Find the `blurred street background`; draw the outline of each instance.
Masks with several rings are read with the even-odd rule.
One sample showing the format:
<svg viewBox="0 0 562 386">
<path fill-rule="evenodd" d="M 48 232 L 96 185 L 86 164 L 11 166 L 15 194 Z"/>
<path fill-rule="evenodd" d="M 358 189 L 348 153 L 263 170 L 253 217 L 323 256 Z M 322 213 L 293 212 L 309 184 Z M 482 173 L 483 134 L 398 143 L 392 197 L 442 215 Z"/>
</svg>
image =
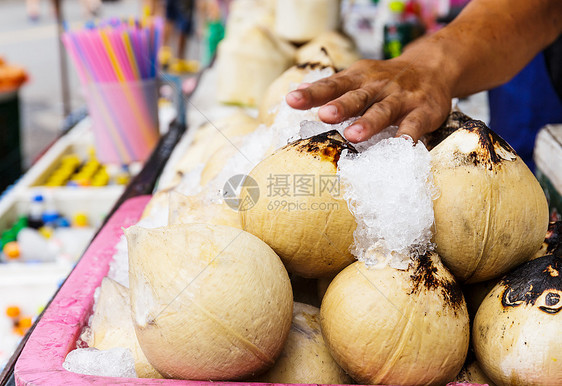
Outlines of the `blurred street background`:
<svg viewBox="0 0 562 386">
<path fill-rule="evenodd" d="M 21 144 L 23 168 L 27 169 L 36 158 L 59 134 L 65 117 L 63 109 L 59 53 L 56 18 L 51 0 L 39 1 L 39 16 L 34 20 L 29 17 L 24 0 L 0 0 L 0 56 L 9 63 L 23 66 L 28 73 L 29 79 L 19 91 L 21 114 Z M 96 13 L 96 17 L 120 17 L 141 16 L 142 0 L 120 0 L 103 2 Z M 74 0 L 61 0 L 62 13 L 70 28 L 79 28 L 87 21 L 92 19 L 92 14 L 87 12 L 82 1 Z M 72 64 L 68 62 L 70 97 L 71 112 L 84 105 L 78 79 Z"/>
</svg>

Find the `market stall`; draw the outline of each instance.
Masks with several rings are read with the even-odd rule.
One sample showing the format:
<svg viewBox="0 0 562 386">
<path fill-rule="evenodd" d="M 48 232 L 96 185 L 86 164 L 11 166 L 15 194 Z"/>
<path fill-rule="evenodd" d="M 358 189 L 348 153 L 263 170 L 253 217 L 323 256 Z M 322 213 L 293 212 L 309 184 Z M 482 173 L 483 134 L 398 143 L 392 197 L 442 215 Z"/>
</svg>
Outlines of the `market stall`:
<svg viewBox="0 0 562 386">
<path fill-rule="evenodd" d="M 554 222 L 560 199 L 560 169 L 547 160 L 561 158 L 560 126 L 548 126 L 541 131 L 536 149 L 538 180 L 508 143 L 485 125 L 487 111 L 477 103 L 483 95 L 452 103 L 451 113 L 439 129 L 414 143 L 410 137 L 396 137 L 397 127 L 391 126 L 364 142 L 348 143 L 342 131 L 355 120 L 332 124 L 320 121 L 317 107 L 300 111 L 289 106 L 284 96 L 299 85 L 331 76 L 366 54 L 339 27 L 341 7 L 338 1 L 266 2 L 239 0 L 233 2 L 224 39 L 218 47 L 216 60 L 197 77 L 195 90 L 186 98 L 186 112 L 182 107 L 136 176 L 118 194 L 92 242 L 33 327 L 4 373 L 12 384 L 212 384 L 218 382 L 255 385 L 278 384 L 490 384 L 535 378 L 538 385 L 561 379 L 559 326 L 561 222 Z M 387 53 L 403 43 L 388 41 Z M 536 334 L 539 325 L 555 334 Z"/>
</svg>

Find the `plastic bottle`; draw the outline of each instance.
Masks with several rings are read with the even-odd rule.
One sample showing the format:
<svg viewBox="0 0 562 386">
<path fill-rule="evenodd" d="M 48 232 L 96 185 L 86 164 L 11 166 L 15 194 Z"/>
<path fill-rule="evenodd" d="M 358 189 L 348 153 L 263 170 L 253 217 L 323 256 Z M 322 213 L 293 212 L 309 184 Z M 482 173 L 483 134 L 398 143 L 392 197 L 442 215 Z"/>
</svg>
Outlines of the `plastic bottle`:
<svg viewBox="0 0 562 386">
<path fill-rule="evenodd" d="M 391 0 L 388 4 L 390 15 L 384 27 L 384 58 L 389 59 L 399 56 L 403 51 L 405 46 L 416 39 L 420 37 L 425 33 L 425 29 L 421 19 L 422 11 L 418 0 L 409 0 L 405 2 L 398 0 Z"/>
<path fill-rule="evenodd" d="M 384 26 L 384 32 L 383 55 L 384 59 L 390 59 L 398 56 L 402 53 L 404 37 L 402 36 L 401 19 L 405 4 L 400 1 L 391 1 L 388 5 L 390 13 L 388 22 Z"/>
<path fill-rule="evenodd" d="M 28 225 L 30 228 L 37 229 L 43 226 L 44 224 L 42 217 L 44 209 L 44 197 L 40 194 L 36 194 L 38 195 L 33 196 L 29 206 L 28 221 Z"/>
</svg>

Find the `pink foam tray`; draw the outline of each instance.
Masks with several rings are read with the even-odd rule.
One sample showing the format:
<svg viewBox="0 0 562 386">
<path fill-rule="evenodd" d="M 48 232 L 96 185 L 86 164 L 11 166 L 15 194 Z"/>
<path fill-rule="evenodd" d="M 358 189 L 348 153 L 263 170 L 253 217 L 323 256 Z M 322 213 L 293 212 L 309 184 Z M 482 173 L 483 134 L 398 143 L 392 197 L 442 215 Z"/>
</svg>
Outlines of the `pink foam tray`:
<svg viewBox="0 0 562 386">
<path fill-rule="evenodd" d="M 96 237 L 45 312 L 31 335 L 18 360 L 14 372 L 17 385 L 107 385 L 111 384 L 126 385 L 161 385 L 161 384 L 214 386 L 221 383 L 213 382 L 161 379 L 119 378 L 84 375 L 67 371 L 62 366 L 67 354 L 76 348 L 76 342 L 91 313 L 94 301 L 93 296 L 94 292 L 108 272 L 110 263 L 115 251 L 115 247 L 123 233 L 122 229 L 135 224 L 140 218 L 143 210 L 151 196 L 141 196 L 126 201 L 114 214 Z M 261 383 L 227 382 L 231 385 L 269 385 Z M 452 382 L 449 386 L 456 385 Z"/>
</svg>

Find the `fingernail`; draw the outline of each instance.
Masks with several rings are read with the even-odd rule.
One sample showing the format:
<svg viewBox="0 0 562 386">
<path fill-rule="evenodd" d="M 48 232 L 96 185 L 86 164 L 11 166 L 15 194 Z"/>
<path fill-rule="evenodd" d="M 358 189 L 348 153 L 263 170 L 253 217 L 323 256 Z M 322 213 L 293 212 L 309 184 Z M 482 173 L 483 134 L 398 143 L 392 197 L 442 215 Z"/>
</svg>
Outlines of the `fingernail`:
<svg viewBox="0 0 562 386">
<path fill-rule="evenodd" d="M 310 83 L 301 83 L 297 88 L 297 90 L 299 90 L 307 88 L 312 84 Z"/>
<path fill-rule="evenodd" d="M 402 134 L 398 137 L 400 138 L 411 141 L 413 142 L 413 138 L 410 135 L 406 134 Z"/>
<path fill-rule="evenodd" d="M 358 137 L 358 140 L 362 134 L 363 130 L 363 127 L 359 124 L 355 124 L 353 125 L 348 127 L 346 130 L 348 134 L 348 136 L 351 135 Z"/>
<path fill-rule="evenodd" d="M 321 108 L 323 116 L 324 115 L 328 115 L 334 117 L 336 117 L 338 113 L 337 107 L 332 105 L 327 105 L 329 106 L 324 106 Z"/>
<path fill-rule="evenodd" d="M 298 91 L 293 91 L 288 94 L 288 95 L 296 101 L 300 101 L 302 98 L 302 93 Z"/>
</svg>

